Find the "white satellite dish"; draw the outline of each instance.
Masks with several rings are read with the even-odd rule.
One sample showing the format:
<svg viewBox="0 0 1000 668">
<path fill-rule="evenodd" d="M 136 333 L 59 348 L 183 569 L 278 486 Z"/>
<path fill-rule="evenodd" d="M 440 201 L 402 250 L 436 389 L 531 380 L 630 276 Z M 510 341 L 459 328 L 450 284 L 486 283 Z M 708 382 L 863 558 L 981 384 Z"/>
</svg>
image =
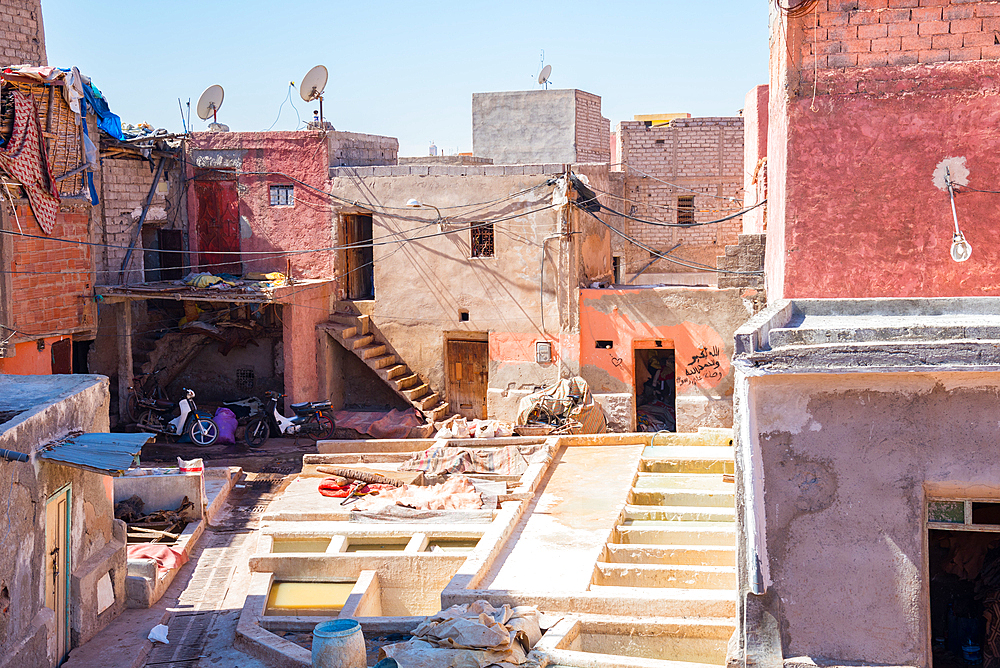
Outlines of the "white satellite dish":
<svg viewBox="0 0 1000 668">
<path fill-rule="evenodd" d="M 205 90 L 199 99 L 196 109 L 198 115 L 203 121 L 212 118 L 213 122 L 217 122 L 216 113 L 221 106 L 224 98 L 224 89 L 219 85 L 212 85 Z"/>
<path fill-rule="evenodd" d="M 323 95 L 328 79 L 328 72 L 326 67 L 322 65 L 316 65 L 303 77 L 299 90 L 301 98 L 307 102 L 315 100 L 319 101 L 320 128 L 324 127 L 323 108 Z"/>
<path fill-rule="evenodd" d="M 546 91 L 549 82 L 549 78 L 551 74 L 552 69 L 551 65 L 545 65 L 542 69 L 538 77 L 538 83 L 545 85 Z"/>
</svg>

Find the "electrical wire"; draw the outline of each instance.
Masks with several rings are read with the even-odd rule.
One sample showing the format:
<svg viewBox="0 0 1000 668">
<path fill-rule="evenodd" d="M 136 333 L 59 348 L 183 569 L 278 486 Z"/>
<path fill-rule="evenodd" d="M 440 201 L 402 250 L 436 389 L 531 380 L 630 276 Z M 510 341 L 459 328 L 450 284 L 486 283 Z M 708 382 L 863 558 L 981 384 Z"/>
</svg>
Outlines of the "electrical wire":
<svg viewBox="0 0 1000 668">
<path fill-rule="evenodd" d="M 818 4 L 820 0 L 798 0 L 796 3 L 795 0 L 791 0 L 788 6 L 782 5 L 781 0 L 774 0 L 774 3 L 778 10 L 791 18 L 800 18 L 809 14 Z"/>
<path fill-rule="evenodd" d="M 619 163 L 629 170 L 668 186 L 681 190 L 697 194 L 698 195 L 731 201 L 735 201 L 736 198 L 709 194 L 702 192 L 680 185 L 665 181 L 659 178 L 641 171 L 627 163 Z"/>
<path fill-rule="evenodd" d="M 275 121 L 266 129 L 262 131 L 266 132 L 270 131 L 277 124 L 280 119 L 282 109 L 285 103 L 291 101 L 291 93 L 294 88 L 293 84 L 290 83 L 287 90 L 286 95 L 279 106 L 278 112 Z M 301 119 L 298 120 L 301 122 Z"/>
<path fill-rule="evenodd" d="M 613 232 L 627 241 L 648 252 L 653 256 L 684 267 L 698 271 L 702 271 L 714 273 L 741 275 L 763 275 L 763 271 L 757 271 L 751 272 L 724 270 L 710 267 L 703 264 L 680 260 L 659 252 L 634 238 L 622 232 L 613 226 L 599 218 L 597 215 L 575 202 L 570 202 L 580 210 L 586 213 L 598 221 Z"/>
<path fill-rule="evenodd" d="M 766 199 L 758 203 L 721 218 L 709 221 L 689 223 L 670 223 L 643 219 L 614 210 L 598 202 L 601 209 L 618 216 L 637 222 L 650 225 L 664 227 L 690 228 L 721 223 L 731 220 L 752 211 L 766 203 Z"/>
</svg>

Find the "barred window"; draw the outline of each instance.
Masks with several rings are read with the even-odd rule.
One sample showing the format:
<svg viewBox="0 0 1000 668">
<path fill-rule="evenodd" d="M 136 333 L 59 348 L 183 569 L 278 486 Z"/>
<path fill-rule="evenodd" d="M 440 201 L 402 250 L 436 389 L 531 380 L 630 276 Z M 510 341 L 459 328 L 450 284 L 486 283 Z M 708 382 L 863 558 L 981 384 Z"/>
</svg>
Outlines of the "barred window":
<svg viewBox="0 0 1000 668">
<path fill-rule="evenodd" d="M 471 241 L 472 257 L 494 257 L 494 230 L 493 223 L 479 223 L 472 226 L 471 233 Z"/>
<path fill-rule="evenodd" d="M 294 185 L 272 185 L 270 188 L 270 206 L 290 206 L 294 204 Z"/>
<path fill-rule="evenodd" d="M 695 222 L 694 195 L 686 195 L 677 197 L 677 223 L 683 225 L 693 225 Z"/>
</svg>

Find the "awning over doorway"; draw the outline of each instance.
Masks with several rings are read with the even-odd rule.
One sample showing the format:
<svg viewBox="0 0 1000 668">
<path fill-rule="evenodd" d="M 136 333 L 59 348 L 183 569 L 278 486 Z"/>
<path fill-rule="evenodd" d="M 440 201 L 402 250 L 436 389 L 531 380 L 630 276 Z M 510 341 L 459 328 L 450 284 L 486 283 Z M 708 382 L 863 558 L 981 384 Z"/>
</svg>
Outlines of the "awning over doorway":
<svg viewBox="0 0 1000 668">
<path fill-rule="evenodd" d="M 142 433 L 82 433 L 47 443 L 40 448 L 37 454 L 40 458 L 108 475 L 119 476 L 127 469 L 138 464 L 138 456 L 142 446 L 154 437 L 154 434 Z"/>
</svg>

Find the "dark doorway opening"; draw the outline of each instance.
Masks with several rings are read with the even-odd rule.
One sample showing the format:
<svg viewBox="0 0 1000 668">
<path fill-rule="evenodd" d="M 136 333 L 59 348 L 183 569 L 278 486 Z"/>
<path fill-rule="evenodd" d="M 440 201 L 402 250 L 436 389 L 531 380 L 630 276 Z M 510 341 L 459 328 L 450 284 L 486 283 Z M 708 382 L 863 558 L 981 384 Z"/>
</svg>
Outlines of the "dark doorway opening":
<svg viewBox="0 0 1000 668">
<path fill-rule="evenodd" d="M 980 663 L 995 666 L 1000 659 L 1000 533 L 981 531 L 940 530 L 930 529 L 928 533 L 928 559 L 930 583 L 930 609 L 933 663 L 934 668 L 958 668 Z"/>
<path fill-rule="evenodd" d="M 72 362 L 73 373 L 84 374 L 89 374 L 89 369 L 88 358 L 91 347 L 94 340 L 88 340 L 86 341 L 73 341 Z"/>
<path fill-rule="evenodd" d="M 347 298 L 351 300 L 371 300 L 375 298 L 373 255 L 373 223 L 371 214 L 350 214 L 343 216 L 345 254 L 346 258 L 346 272 Z"/>
<path fill-rule="evenodd" d="M 634 371 L 636 406 L 636 429 L 643 432 L 676 431 L 674 352 L 672 348 L 657 347 L 650 349 L 635 349 Z"/>
<path fill-rule="evenodd" d="M 160 280 L 179 280 L 183 278 L 183 263 L 182 247 L 183 239 L 181 230 L 167 229 L 158 229 Z"/>
</svg>

